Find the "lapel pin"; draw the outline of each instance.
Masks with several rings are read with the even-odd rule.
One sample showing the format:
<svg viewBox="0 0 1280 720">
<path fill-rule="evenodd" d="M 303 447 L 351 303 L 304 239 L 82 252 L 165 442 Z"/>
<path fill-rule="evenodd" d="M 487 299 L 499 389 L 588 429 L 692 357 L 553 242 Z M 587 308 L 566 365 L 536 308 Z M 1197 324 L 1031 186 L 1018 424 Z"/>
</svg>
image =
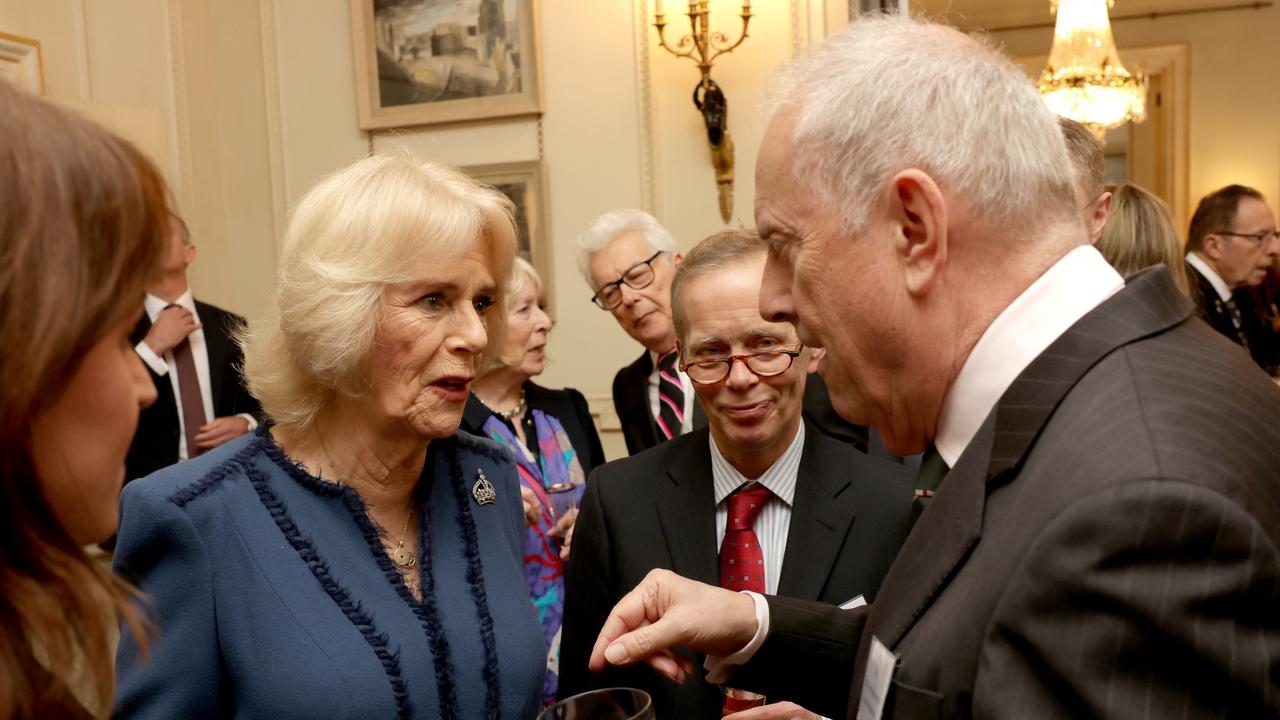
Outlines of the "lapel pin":
<svg viewBox="0 0 1280 720">
<path fill-rule="evenodd" d="M 477 468 L 476 473 L 477 478 L 472 488 L 472 493 L 475 500 L 478 505 L 496 504 L 496 492 L 494 486 L 487 478 L 482 469 Z"/>
</svg>

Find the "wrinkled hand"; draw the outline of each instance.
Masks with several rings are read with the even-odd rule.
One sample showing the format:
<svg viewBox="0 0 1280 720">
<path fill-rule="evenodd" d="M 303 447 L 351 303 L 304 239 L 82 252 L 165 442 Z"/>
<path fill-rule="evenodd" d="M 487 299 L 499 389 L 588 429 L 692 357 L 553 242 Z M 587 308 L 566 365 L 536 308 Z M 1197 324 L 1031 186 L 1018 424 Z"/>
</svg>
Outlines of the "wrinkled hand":
<svg viewBox="0 0 1280 720">
<path fill-rule="evenodd" d="M 218 418 L 206 424 L 199 429 L 195 437 L 197 450 L 201 452 L 207 451 L 244 434 L 249 431 L 249 424 L 245 418 L 235 416 Z"/>
<path fill-rule="evenodd" d="M 526 527 L 533 527 L 537 526 L 541 512 L 541 504 L 534 493 L 530 488 L 521 485 L 520 488 L 523 510 Z"/>
<path fill-rule="evenodd" d="M 158 355 L 162 357 L 183 341 L 189 334 L 203 326 L 196 322 L 193 314 L 187 309 L 177 306 L 172 306 L 161 311 L 143 340 L 150 349 Z"/>
<path fill-rule="evenodd" d="M 553 528 L 549 531 L 549 535 L 562 538 L 560 553 L 561 560 L 568 560 L 570 556 L 571 545 L 573 536 L 573 532 L 578 514 L 577 508 L 572 508 L 559 519 Z"/>
<path fill-rule="evenodd" d="M 682 647 L 713 655 L 728 655 L 746 646 L 757 631 L 754 602 L 746 595 L 686 579 L 666 570 L 652 570 L 638 586 L 620 600 L 608 616 L 594 645 L 589 663 L 590 669 L 599 673 L 609 664 L 622 665 L 644 661 L 661 673 L 681 683 L 694 670 L 690 659 L 674 654 L 673 648 Z"/>
<path fill-rule="evenodd" d="M 751 709 L 725 716 L 725 720 L 822 720 L 821 716 L 811 712 L 791 702 L 780 702 Z"/>
</svg>

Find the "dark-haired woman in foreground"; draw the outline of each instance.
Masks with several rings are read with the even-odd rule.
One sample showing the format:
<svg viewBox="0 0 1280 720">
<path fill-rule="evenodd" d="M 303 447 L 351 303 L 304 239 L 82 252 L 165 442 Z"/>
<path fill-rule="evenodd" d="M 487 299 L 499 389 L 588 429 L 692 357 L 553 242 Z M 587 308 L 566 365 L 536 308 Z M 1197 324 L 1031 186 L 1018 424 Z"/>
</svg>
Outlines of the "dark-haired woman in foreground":
<svg viewBox="0 0 1280 720">
<path fill-rule="evenodd" d="M 168 220 L 166 193 L 160 174 L 135 148 L 92 123 L 0 81 L 0 555 L 0 720 L 105 718 L 109 715 L 113 690 L 111 642 L 118 611 L 139 630 L 126 587 L 88 557 L 82 547 L 106 539 L 115 531 L 125 458 L 141 409 L 156 399 L 153 383 L 126 339 L 142 307 L 144 286 L 160 262 Z"/>
</svg>

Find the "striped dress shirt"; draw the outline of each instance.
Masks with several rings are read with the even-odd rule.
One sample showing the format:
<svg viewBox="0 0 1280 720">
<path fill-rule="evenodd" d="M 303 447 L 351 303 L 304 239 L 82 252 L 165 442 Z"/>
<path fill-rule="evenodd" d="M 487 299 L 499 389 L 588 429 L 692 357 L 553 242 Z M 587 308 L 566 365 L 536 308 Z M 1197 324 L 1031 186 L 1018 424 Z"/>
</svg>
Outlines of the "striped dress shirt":
<svg viewBox="0 0 1280 720">
<path fill-rule="evenodd" d="M 777 593 L 788 536 L 799 465 L 802 457 L 805 434 L 804 423 L 799 423 L 795 437 L 779 458 L 755 481 L 767 487 L 773 494 L 757 518 L 754 527 L 764 556 L 765 572 L 765 591 L 768 595 Z M 738 472 L 720 452 L 713 437 L 709 438 L 716 506 L 715 515 L 717 550 L 723 541 L 728 521 L 728 496 L 741 486 L 754 481 Z"/>
</svg>

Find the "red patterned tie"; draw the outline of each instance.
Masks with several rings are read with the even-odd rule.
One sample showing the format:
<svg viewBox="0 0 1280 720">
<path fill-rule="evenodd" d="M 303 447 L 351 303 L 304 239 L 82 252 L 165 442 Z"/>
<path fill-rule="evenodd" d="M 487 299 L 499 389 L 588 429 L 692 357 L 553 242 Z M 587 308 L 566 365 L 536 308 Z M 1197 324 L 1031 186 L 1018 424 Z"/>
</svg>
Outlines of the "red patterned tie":
<svg viewBox="0 0 1280 720">
<path fill-rule="evenodd" d="M 685 393 L 683 385 L 678 376 L 676 366 L 678 355 L 677 351 L 673 350 L 659 360 L 659 414 L 656 419 L 661 433 L 668 439 L 681 435 L 682 431 Z"/>
<path fill-rule="evenodd" d="M 753 525 L 772 493 L 762 484 L 752 482 L 742 487 L 728 497 L 728 520 L 720 551 L 719 579 L 721 587 L 736 591 L 748 590 L 765 593 L 765 572 L 763 553 Z"/>
</svg>

